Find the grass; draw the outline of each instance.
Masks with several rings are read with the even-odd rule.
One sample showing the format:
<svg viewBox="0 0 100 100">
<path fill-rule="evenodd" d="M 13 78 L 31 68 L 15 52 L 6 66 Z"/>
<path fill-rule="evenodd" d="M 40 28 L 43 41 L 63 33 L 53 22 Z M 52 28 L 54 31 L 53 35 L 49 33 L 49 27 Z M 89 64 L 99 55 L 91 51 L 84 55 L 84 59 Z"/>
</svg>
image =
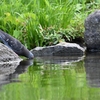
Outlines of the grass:
<svg viewBox="0 0 100 100">
<path fill-rule="evenodd" d="M 56 44 L 60 42 L 61 41 L 70 41 L 76 38 L 77 37 L 83 37 L 84 27 L 84 21 L 87 15 L 97 8 L 99 8 L 99 2 L 94 2 L 86 3 L 86 0 L 81 0 L 83 1 L 77 0 L 26 0 L 15 0 L 13 3 L 13 0 L 1 0 L 0 3 L 1 8 L 0 11 L 0 29 L 10 34 L 21 41 L 26 47 L 30 49 L 35 47 L 38 46 L 43 46 Z M 88 0 L 90 1 L 92 0 Z"/>
</svg>

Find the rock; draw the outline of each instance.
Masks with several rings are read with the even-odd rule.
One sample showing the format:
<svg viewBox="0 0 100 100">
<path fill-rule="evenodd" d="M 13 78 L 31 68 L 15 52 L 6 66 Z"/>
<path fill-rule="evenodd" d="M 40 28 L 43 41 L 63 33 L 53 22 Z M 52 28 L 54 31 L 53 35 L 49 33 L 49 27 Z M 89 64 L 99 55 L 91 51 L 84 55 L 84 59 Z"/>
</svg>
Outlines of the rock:
<svg viewBox="0 0 100 100">
<path fill-rule="evenodd" d="M 15 70 L 19 64 L 19 62 L 15 62 L 11 63 L 3 63 L 5 64 L 1 63 L 0 64 L 0 78 L 1 80 L 1 76 L 12 74 L 14 71 L 15 73 Z"/>
<path fill-rule="evenodd" d="M 22 43 L 18 40 L 10 35 L 6 33 L 1 30 L 0 31 L 0 41 L 5 44 L 8 48 L 12 49 L 15 53 L 21 56 L 24 56 L 28 58 L 29 59 L 33 59 L 34 57 L 34 56 Z"/>
<path fill-rule="evenodd" d="M 34 54 L 35 57 L 40 56 L 82 56 L 84 54 L 85 50 L 85 49 L 79 46 L 78 44 L 74 43 L 68 43 L 64 42 L 57 44 L 58 45 L 43 47 L 37 47 L 30 51 Z"/>
<path fill-rule="evenodd" d="M 12 50 L 5 45 L 1 43 L 0 44 L 0 64 L 9 63 L 20 62 L 22 59 Z"/>
<path fill-rule="evenodd" d="M 5 45 L 1 43 L 0 44 L 0 86 L 3 84 L 9 83 L 11 81 L 8 79 L 12 79 L 10 77 L 11 74 L 15 72 L 15 70 L 19 64 L 22 59 L 11 49 L 9 48 Z"/>
<path fill-rule="evenodd" d="M 85 26 L 84 39 L 88 50 L 91 51 L 100 51 L 100 10 L 96 10 L 96 11 L 92 13 L 86 18 L 85 22 Z"/>
</svg>

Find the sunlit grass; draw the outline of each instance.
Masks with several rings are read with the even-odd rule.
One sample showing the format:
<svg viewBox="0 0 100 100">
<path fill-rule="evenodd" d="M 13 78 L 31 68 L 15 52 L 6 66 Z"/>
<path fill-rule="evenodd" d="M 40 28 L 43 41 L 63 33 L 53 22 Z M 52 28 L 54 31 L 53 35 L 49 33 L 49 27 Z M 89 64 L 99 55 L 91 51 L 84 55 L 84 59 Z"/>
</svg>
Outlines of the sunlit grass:
<svg viewBox="0 0 100 100">
<path fill-rule="evenodd" d="M 0 13 L 0 29 L 1 29 L 10 34 L 18 39 L 26 46 L 30 49 L 36 46 L 39 46 L 50 45 L 58 43 L 60 41 L 65 41 L 64 36 L 69 41 L 74 38 L 80 36 L 82 37 L 82 35 L 84 31 L 84 20 L 88 14 L 89 11 L 85 12 L 87 9 L 86 3 L 85 5 L 86 0 L 80 2 L 79 0 L 26 0 L 14 0 L 16 1 L 10 0 L 1 0 L 0 3 L 0 8 L 1 6 Z M 96 7 L 95 3 L 92 5 L 91 3 L 90 7 Z"/>
</svg>

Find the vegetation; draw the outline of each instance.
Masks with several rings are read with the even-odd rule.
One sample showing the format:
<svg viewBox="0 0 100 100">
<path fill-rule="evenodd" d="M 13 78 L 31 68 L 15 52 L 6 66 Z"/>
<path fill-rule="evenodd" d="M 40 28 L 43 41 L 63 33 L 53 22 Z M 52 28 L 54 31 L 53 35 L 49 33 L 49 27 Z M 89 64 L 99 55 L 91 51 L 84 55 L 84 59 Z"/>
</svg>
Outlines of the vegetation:
<svg viewBox="0 0 100 100">
<path fill-rule="evenodd" d="M 71 41 L 76 38 L 79 37 L 83 38 L 84 26 L 84 21 L 87 15 L 97 8 L 99 8 L 99 0 L 57 0 L 15 0 L 1 0 L 0 3 L 0 8 L 1 6 L 0 13 L 0 29 L 10 34 L 21 41 L 24 45 L 30 49 L 36 46 L 41 46 L 52 45 L 60 42 L 61 41 Z"/>
</svg>

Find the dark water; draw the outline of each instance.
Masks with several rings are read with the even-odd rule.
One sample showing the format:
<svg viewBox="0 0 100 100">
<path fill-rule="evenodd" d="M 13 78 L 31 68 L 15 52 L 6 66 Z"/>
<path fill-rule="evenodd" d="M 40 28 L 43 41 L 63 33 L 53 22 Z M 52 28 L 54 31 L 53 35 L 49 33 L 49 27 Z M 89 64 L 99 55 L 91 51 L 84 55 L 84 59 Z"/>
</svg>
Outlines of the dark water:
<svg viewBox="0 0 100 100">
<path fill-rule="evenodd" d="M 28 60 L 20 62 L 20 64 L 14 64 L 14 66 L 10 64 L 0 65 L 0 100 L 100 100 L 100 54 L 89 54 L 84 57 L 52 57 L 36 58 L 33 60 Z"/>
</svg>

